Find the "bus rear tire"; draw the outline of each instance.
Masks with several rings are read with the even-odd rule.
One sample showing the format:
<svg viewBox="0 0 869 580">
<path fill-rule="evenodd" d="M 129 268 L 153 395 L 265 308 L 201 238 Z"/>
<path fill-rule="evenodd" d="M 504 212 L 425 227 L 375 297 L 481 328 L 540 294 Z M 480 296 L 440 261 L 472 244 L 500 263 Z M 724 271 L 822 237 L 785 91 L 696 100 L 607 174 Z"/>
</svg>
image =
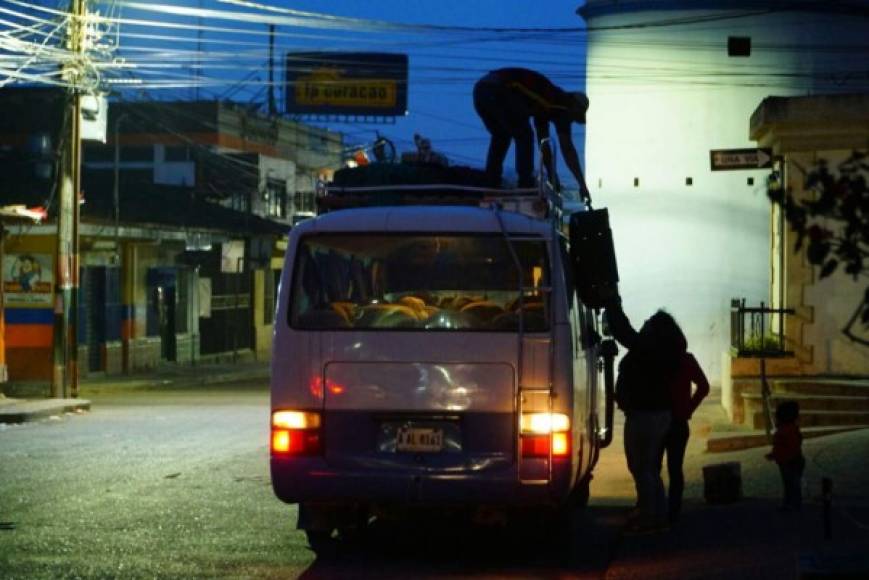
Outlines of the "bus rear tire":
<svg viewBox="0 0 869 580">
<path fill-rule="evenodd" d="M 587 507 L 590 499 L 590 489 L 591 475 L 589 474 L 576 483 L 576 485 L 572 491 L 569 503 L 571 507 L 579 509 Z"/>
<path fill-rule="evenodd" d="M 309 547 L 316 554 L 318 558 L 327 558 L 335 556 L 338 546 L 338 540 L 334 535 L 335 530 L 314 530 L 306 529 L 305 532 Z"/>
</svg>

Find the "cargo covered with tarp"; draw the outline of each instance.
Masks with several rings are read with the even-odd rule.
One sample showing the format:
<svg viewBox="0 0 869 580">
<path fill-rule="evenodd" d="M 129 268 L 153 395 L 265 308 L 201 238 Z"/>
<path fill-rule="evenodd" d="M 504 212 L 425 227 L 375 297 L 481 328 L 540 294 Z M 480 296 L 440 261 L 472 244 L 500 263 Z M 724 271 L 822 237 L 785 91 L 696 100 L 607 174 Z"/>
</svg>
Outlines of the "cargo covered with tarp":
<svg viewBox="0 0 869 580">
<path fill-rule="evenodd" d="M 363 187 L 405 185 L 428 185 L 443 184 L 485 188 L 491 187 L 491 183 L 487 178 L 484 171 L 466 166 L 443 166 L 434 164 L 386 163 L 373 163 L 366 165 L 341 169 L 335 172 L 333 180 L 330 186 L 330 190 L 345 187 Z"/>
</svg>

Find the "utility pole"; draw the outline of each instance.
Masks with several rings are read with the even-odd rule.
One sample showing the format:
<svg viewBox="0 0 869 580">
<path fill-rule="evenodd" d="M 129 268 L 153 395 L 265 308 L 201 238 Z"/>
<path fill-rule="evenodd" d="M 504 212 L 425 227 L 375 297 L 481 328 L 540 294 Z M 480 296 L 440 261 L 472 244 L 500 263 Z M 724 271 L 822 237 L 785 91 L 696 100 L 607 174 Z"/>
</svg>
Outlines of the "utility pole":
<svg viewBox="0 0 869 580">
<path fill-rule="evenodd" d="M 70 6 L 67 45 L 72 57 L 62 70 L 62 77 L 71 87 L 67 109 L 69 132 L 66 136 L 58 192 L 55 298 L 54 317 L 52 391 L 52 397 L 78 397 L 78 346 L 77 342 L 78 310 L 79 250 L 78 244 L 81 154 L 81 89 L 83 73 L 82 60 L 84 56 L 86 31 L 86 0 L 72 0 Z"/>
<path fill-rule="evenodd" d="M 198 0 L 199 17 L 197 15 L 197 44 L 194 69 L 191 72 L 191 80 L 193 83 L 193 95 L 194 101 L 199 101 L 200 93 L 198 80 L 201 75 L 202 36 L 203 38 L 202 21 L 201 13 L 203 6 L 202 0 Z"/>
<path fill-rule="evenodd" d="M 5 228 L 1 217 L 0 220 L 0 383 L 8 381 L 8 372 L 6 363 L 5 328 L 5 299 L 4 286 L 5 284 L 3 270 L 5 251 Z"/>
<path fill-rule="evenodd" d="M 270 117 L 274 117 L 277 113 L 277 109 L 275 99 L 274 74 L 274 53 L 275 31 L 275 25 L 271 24 L 269 27 L 269 58 L 268 81 L 268 112 Z"/>
</svg>

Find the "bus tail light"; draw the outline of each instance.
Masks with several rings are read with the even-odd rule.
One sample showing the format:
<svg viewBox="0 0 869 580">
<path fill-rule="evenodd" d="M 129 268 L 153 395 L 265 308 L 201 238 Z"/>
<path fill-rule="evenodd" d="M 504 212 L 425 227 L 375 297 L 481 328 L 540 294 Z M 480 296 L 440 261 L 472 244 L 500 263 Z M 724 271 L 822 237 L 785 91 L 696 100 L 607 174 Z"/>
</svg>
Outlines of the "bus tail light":
<svg viewBox="0 0 869 580">
<path fill-rule="evenodd" d="M 554 457 L 567 457 L 570 453 L 570 419 L 566 414 L 558 413 L 523 413 L 521 419 L 521 453 L 523 457 L 548 457 L 550 453 Z"/>
<path fill-rule="evenodd" d="M 318 455 L 322 453 L 321 423 L 321 417 L 319 413 L 313 412 L 283 410 L 272 413 L 271 438 L 271 451 L 274 456 Z"/>
</svg>

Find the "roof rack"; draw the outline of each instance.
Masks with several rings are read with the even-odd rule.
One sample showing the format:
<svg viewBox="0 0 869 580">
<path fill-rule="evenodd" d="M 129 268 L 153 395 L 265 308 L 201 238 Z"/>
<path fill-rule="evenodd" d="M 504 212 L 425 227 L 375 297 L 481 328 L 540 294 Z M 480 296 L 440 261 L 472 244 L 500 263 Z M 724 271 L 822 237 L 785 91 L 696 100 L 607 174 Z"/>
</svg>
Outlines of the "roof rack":
<svg viewBox="0 0 869 580">
<path fill-rule="evenodd" d="M 538 219 L 545 219 L 555 214 L 559 214 L 562 206 L 560 196 L 549 187 L 535 188 L 502 189 L 450 184 L 391 185 L 375 186 L 336 186 L 328 184 L 320 188 L 317 198 L 318 213 L 326 213 L 333 210 L 364 207 L 417 205 L 497 207 L 505 211 L 520 213 Z"/>
</svg>

